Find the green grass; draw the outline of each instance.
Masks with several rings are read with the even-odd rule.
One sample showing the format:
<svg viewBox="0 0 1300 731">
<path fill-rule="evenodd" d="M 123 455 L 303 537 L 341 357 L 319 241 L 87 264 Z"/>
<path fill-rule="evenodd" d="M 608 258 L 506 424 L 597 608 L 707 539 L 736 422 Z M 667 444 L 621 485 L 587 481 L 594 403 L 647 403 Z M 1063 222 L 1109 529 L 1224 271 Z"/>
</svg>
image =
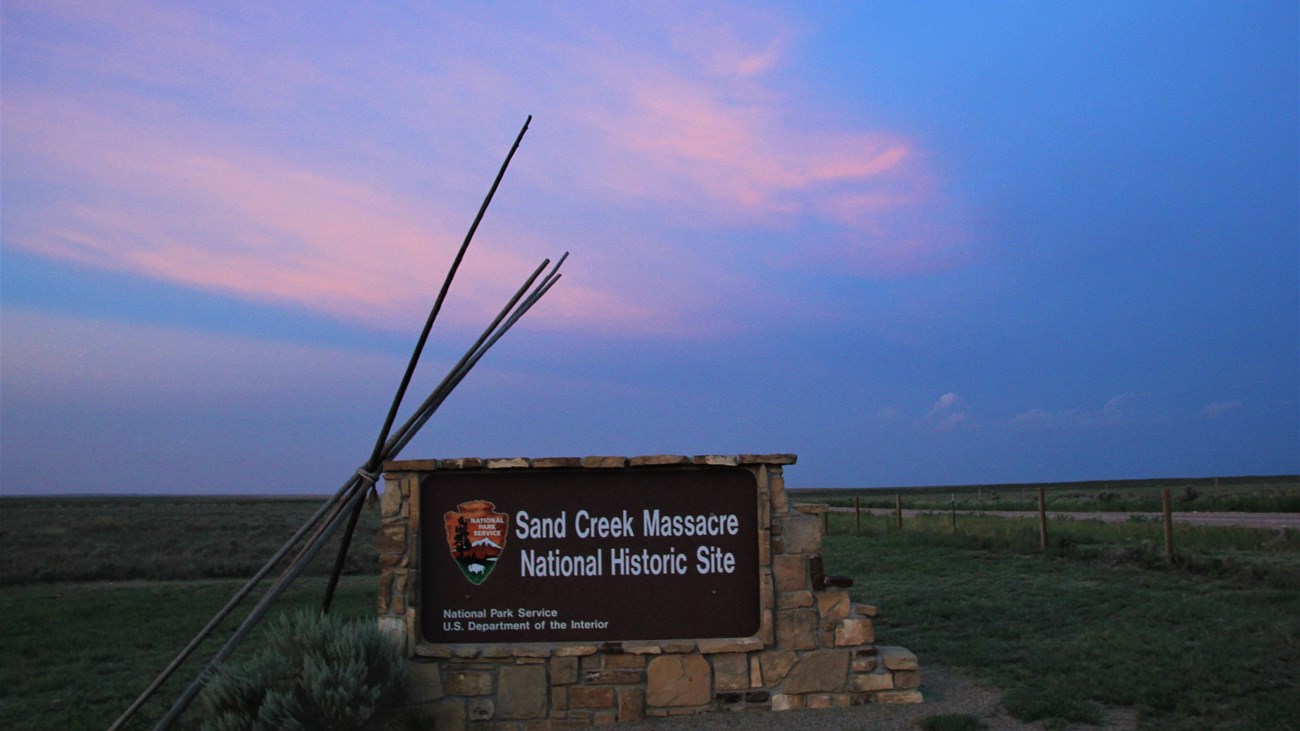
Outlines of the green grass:
<svg viewBox="0 0 1300 731">
<path fill-rule="evenodd" d="M 236 579 L 157 582 L 96 582 L 33 584 L 0 588 L 0 719 L 0 728 L 16 730 L 107 728 L 234 593 L 242 583 Z M 256 602 L 255 596 L 249 598 L 155 695 L 128 727 L 134 729 L 151 728 Z M 342 579 L 332 612 L 351 617 L 373 616 L 377 578 L 359 576 Z M 271 612 L 319 607 L 325 582 L 320 576 L 300 579 Z M 240 647 L 240 653 L 256 647 L 256 633 Z M 193 727 L 193 712 L 184 718 Z"/>
<path fill-rule="evenodd" d="M 133 497 L 129 498 L 0 498 L 0 710 L 0 729 L 107 728 L 240 587 L 326 499 L 322 497 L 297 499 Z M 333 610 L 345 616 L 373 617 L 378 565 L 375 546 L 377 511 L 367 509 L 361 517 Z M 248 612 L 277 574 L 273 572 L 137 715 L 129 728 L 150 728 Z M 297 608 L 319 607 L 336 548 L 328 544 L 307 572 L 273 608 L 272 614 Z M 193 712 L 182 718 L 182 728 L 194 727 Z M 239 652 L 257 645 L 255 632 Z"/>
<path fill-rule="evenodd" d="M 1068 512 L 1162 512 L 1162 489 L 1171 489 L 1171 510 L 1209 512 L 1300 512 L 1300 475 L 1281 476 L 1043 483 L 1048 510 Z M 904 509 L 945 510 L 955 505 L 958 510 L 988 510 L 1037 511 L 1037 484 L 1005 484 L 998 485 L 904 488 L 799 489 L 791 492 L 798 502 L 819 502 L 841 507 L 852 507 L 856 498 L 863 508 L 894 509 L 897 496 L 901 495 Z"/>
<path fill-rule="evenodd" d="M 942 714 L 924 718 L 918 725 L 924 731 L 978 731 L 987 727 L 985 723 L 977 717 L 967 714 Z"/>
<path fill-rule="evenodd" d="M 1225 577 L 1185 570 L 1062 555 L 1053 557 L 991 547 L 981 537 L 878 528 L 860 536 L 834 535 L 825 538 L 826 569 L 855 577 L 854 598 L 880 606 L 877 641 L 908 646 L 926 663 L 957 667 L 1007 691 L 1005 705 L 1024 720 L 1041 719 L 1052 728 L 1070 721 L 1094 723 L 1102 707 L 1130 707 L 1137 710 L 1143 729 L 1295 729 L 1300 699 L 1300 593 L 1295 586 L 1280 586 L 1239 575 Z"/>
<path fill-rule="evenodd" d="M 1222 578 L 1237 578 L 1300 591 L 1300 531 L 1247 528 L 1176 525 L 1174 532 L 1175 566 L 1183 571 Z M 1056 519 L 1048 522 L 1048 557 L 1095 561 L 1107 564 L 1163 567 L 1165 563 L 1163 523 L 1136 519 L 1112 524 L 1093 520 Z M 903 533 L 927 536 L 927 541 L 940 545 L 1028 555 L 1041 554 L 1038 521 L 1034 520 L 957 514 L 955 532 L 951 514 L 936 513 L 905 517 Z M 893 516 L 864 516 L 860 529 L 854 514 L 831 514 L 829 528 L 831 535 L 859 532 L 870 536 L 895 532 Z"/>
</svg>

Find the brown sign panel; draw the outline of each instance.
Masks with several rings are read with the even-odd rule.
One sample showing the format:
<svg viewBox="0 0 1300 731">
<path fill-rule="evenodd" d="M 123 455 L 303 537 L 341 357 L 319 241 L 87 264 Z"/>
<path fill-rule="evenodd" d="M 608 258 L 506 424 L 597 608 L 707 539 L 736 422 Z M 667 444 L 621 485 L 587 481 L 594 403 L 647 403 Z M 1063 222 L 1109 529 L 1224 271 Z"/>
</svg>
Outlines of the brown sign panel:
<svg viewBox="0 0 1300 731">
<path fill-rule="evenodd" d="M 670 469 L 434 472 L 425 477 L 420 490 L 421 627 L 424 641 L 435 643 L 605 641 L 752 636 L 759 629 L 759 584 L 756 482 L 751 472 L 740 468 Z"/>
</svg>

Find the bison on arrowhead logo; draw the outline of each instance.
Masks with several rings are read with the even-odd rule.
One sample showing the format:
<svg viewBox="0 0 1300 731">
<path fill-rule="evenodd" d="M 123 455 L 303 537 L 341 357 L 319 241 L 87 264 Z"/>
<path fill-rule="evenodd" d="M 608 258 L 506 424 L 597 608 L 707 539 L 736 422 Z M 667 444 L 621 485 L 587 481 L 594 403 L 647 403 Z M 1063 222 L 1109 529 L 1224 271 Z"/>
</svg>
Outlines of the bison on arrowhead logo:
<svg viewBox="0 0 1300 731">
<path fill-rule="evenodd" d="M 506 542 L 509 518 L 508 514 L 495 512 L 495 504 L 484 500 L 473 500 L 457 505 L 458 511 L 444 513 L 447 539 L 451 555 L 466 579 L 476 586 L 483 583 L 493 570 Z"/>
</svg>

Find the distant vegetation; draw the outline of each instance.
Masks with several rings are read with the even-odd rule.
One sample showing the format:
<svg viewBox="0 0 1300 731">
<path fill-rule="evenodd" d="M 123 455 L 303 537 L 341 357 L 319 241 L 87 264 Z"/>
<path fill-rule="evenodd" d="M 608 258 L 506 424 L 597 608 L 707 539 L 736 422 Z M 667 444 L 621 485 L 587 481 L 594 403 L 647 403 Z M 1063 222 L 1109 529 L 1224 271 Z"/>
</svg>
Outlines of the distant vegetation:
<svg viewBox="0 0 1300 731">
<path fill-rule="evenodd" d="M 1300 512 L 1300 475 L 1279 476 L 1043 483 L 1048 510 L 1068 512 L 1160 512 L 1162 508 L 1162 488 L 1170 488 L 1173 511 L 1226 512 Z M 936 487 L 815 489 L 791 490 L 796 501 L 826 503 L 833 506 L 852 507 L 857 497 L 863 508 L 894 508 L 896 496 L 902 495 L 905 509 L 948 510 L 955 504 L 957 510 L 1036 511 L 1038 483 L 971 485 Z"/>
<path fill-rule="evenodd" d="M 146 497 L 0 498 L 0 586 L 33 582 L 149 579 L 153 580 L 250 577 L 327 499 L 323 496 L 306 498 L 194 497 Z M 361 515 L 344 573 L 377 573 L 376 537 L 378 524 L 377 510 L 367 509 Z M 328 574 L 332 563 L 318 560 L 310 570 L 317 575 Z M 336 551 L 337 539 L 321 552 L 332 559 Z"/>
</svg>

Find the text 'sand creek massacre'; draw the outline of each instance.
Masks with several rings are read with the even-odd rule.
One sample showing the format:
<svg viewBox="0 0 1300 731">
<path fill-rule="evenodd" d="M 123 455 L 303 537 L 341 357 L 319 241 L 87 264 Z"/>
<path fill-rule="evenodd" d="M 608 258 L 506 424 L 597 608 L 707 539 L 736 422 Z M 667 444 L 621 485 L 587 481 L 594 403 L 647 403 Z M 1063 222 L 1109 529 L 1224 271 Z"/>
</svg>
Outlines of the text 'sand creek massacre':
<svg viewBox="0 0 1300 731">
<path fill-rule="evenodd" d="M 426 476 L 420 490 L 422 595 L 421 624 L 425 641 L 440 643 L 469 642 L 603 641 L 748 636 L 758 631 L 757 501 L 755 478 L 745 469 L 680 470 L 667 469 L 623 471 L 559 470 L 540 472 L 450 472 Z"/>
</svg>

